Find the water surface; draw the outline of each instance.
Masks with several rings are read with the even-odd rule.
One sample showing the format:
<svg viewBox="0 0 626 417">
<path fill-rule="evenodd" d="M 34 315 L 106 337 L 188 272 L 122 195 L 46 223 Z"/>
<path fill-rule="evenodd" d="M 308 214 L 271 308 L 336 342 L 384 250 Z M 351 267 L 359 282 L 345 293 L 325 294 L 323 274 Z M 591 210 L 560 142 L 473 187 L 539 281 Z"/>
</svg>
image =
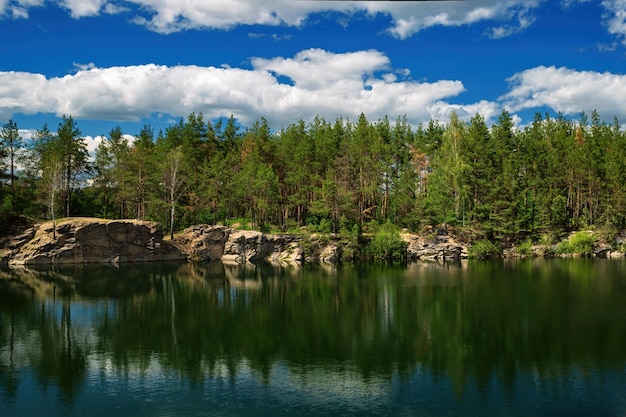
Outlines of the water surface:
<svg viewBox="0 0 626 417">
<path fill-rule="evenodd" d="M 0 272 L 0 416 L 94 416 L 269 415 L 546 416 L 626 416 L 626 260 L 574 259 L 507 262 L 471 262 L 446 265 L 423 263 L 401 266 L 284 267 L 174 264 L 113 267 L 92 266 L 38 270 L 7 270 Z"/>
</svg>

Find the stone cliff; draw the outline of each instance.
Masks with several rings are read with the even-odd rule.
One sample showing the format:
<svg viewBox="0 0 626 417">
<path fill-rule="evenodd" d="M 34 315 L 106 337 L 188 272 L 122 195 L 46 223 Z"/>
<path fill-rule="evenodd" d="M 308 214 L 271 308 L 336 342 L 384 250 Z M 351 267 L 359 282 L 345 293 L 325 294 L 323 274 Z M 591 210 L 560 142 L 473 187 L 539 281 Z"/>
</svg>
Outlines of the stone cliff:
<svg viewBox="0 0 626 417">
<path fill-rule="evenodd" d="M 201 262 L 213 260 L 239 264 L 258 261 L 268 261 L 274 263 L 334 263 L 349 259 L 350 250 L 341 239 L 327 237 L 265 234 L 255 231 L 243 231 L 221 226 L 197 225 L 186 229 L 173 240 L 165 240 L 157 223 L 137 220 L 107 220 L 91 218 L 71 218 L 58 222 L 55 237 L 51 222 L 34 225 L 16 236 L 0 240 L 0 263 L 12 265 L 58 265 L 67 264 L 149 262 L 160 261 L 186 261 Z M 407 260 L 438 260 L 467 258 L 467 250 L 444 234 L 435 239 L 428 241 L 413 235 L 405 235 L 408 246 Z"/>
<path fill-rule="evenodd" d="M 55 237 L 53 231 L 52 222 L 43 223 L 32 227 L 10 242 L 1 257 L 10 265 L 38 265 L 61 264 L 143 262 L 186 260 L 186 255 L 164 240 L 157 223 L 132 220 L 113 220 L 73 218 L 64 220 L 57 224 Z"/>
<path fill-rule="evenodd" d="M 1 263 L 12 265 L 49 265 L 93 263 L 114 263 L 168 261 L 200 261 L 221 260 L 228 263 L 243 263 L 262 260 L 277 262 L 298 263 L 303 260 L 303 253 L 297 237 L 286 235 L 268 235 L 253 231 L 240 231 L 221 226 L 198 225 L 188 228 L 173 240 L 164 240 L 158 224 L 153 222 L 133 220 L 107 220 L 91 218 L 70 218 L 58 223 L 56 229 L 56 238 L 53 233 L 52 221 L 32 226 L 18 235 L 5 239 L 0 257 Z"/>
<path fill-rule="evenodd" d="M 189 260 L 197 261 L 221 260 L 227 263 L 243 263 L 263 260 L 275 262 L 299 263 L 303 261 L 303 252 L 298 237 L 291 235 L 279 235 L 265 234 L 255 231 L 244 231 L 232 229 L 222 226 L 196 225 L 187 229 L 170 243 L 182 252 L 187 254 Z"/>
</svg>

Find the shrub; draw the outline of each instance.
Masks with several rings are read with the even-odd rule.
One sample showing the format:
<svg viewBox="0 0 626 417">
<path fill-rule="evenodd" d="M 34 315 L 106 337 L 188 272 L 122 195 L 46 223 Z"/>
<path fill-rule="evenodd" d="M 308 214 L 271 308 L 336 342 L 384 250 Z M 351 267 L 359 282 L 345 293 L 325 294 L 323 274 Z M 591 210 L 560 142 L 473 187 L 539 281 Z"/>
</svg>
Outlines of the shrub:
<svg viewBox="0 0 626 417">
<path fill-rule="evenodd" d="M 516 249 L 517 253 L 521 255 L 527 256 L 532 254 L 532 250 L 533 244 L 531 239 L 527 238 L 526 240 L 518 245 Z"/>
<path fill-rule="evenodd" d="M 546 234 L 542 234 L 539 240 L 539 245 L 549 246 L 553 245 L 557 242 L 557 238 L 554 233 L 544 233 Z"/>
<path fill-rule="evenodd" d="M 330 219 L 326 218 L 322 218 L 320 221 L 317 231 L 320 233 L 331 233 L 332 231 L 332 223 Z"/>
<path fill-rule="evenodd" d="M 570 244 L 574 253 L 589 256 L 593 253 L 593 250 L 596 243 L 596 236 L 589 232 L 584 231 L 580 231 L 573 234 L 570 238 Z"/>
<path fill-rule="evenodd" d="M 597 239 L 593 234 L 587 231 L 579 231 L 570 236 L 568 239 L 563 240 L 556 245 L 555 249 L 555 253 L 560 254 L 577 254 L 585 256 L 590 256 L 593 252 L 594 247 Z"/>
<path fill-rule="evenodd" d="M 554 252 L 557 254 L 569 254 L 573 253 L 573 251 L 570 243 L 568 239 L 565 239 L 558 243 L 554 248 Z"/>
<path fill-rule="evenodd" d="M 486 239 L 482 239 L 477 241 L 469 248 L 468 255 L 472 258 L 480 259 L 493 258 L 500 256 L 501 252 L 499 246 L 490 241 Z"/>
<path fill-rule="evenodd" d="M 369 256 L 376 260 L 401 260 L 405 258 L 408 244 L 401 238 L 398 231 L 395 226 L 388 222 L 381 226 L 373 237 L 368 247 L 368 252 Z"/>
</svg>

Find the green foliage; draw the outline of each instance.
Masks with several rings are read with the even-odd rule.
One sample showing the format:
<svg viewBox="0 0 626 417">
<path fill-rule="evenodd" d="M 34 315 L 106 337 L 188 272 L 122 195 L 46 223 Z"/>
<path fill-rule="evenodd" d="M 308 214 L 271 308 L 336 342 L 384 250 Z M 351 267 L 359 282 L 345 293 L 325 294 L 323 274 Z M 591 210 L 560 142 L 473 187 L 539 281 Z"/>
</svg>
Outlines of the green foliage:
<svg viewBox="0 0 626 417">
<path fill-rule="evenodd" d="M 575 254 L 585 256 L 590 256 L 593 252 L 594 247 L 597 241 L 596 236 L 587 231 L 580 231 L 573 234 L 568 238 L 558 243 L 555 248 L 555 253 L 560 254 Z"/>
<path fill-rule="evenodd" d="M 556 244 L 558 241 L 558 237 L 553 233 L 545 233 L 540 236 L 538 244 L 539 243 L 540 245 L 549 246 Z"/>
<path fill-rule="evenodd" d="M 406 258 L 407 243 L 401 238 L 397 229 L 395 226 L 388 222 L 379 227 L 367 247 L 367 255 L 373 259 L 378 261 L 387 260 L 402 260 Z"/>
<path fill-rule="evenodd" d="M 527 256 L 532 254 L 532 250 L 533 244 L 531 239 L 527 238 L 526 240 L 521 243 L 517 246 L 516 250 L 519 255 L 522 255 Z"/>
<path fill-rule="evenodd" d="M 241 230 L 248 230 L 250 225 L 250 219 L 248 218 L 241 217 L 237 218 L 227 219 L 224 223 L 225 226 Z"/>
<path fill-rule="evenodd" d="M 387 222 L 413 231 L 445 222 L 455 227 L 468 227 L 492 241 L 510 244 L 522 236 L 551 235 L 550 246 L 571 230 L 590 228 L 614 236 L 626 226 L 626 137 L 618 120 L 606 125 L 596 112 L 575 122 L 564 118 L 536 115 L 532 124 L 516 130 L 511 115 L 504 111 L 490 128 L 478 113 L 468 121 L 453 113 L 448 121 L 432 121 L 414 130 L 402 116 L 393 123 L 386 117 L 372 122 L 362 113 L 356 121 L 338 119 L 331 123 L 318 116 L 309 122 L 297 121 L 276 132 L 263 117 L 246 129 L 233 117 L 211 122 L 195 112 L 155 135 L 150 126 L 145 126 L 130 144 L 120 127 L 113 128 L 98 149 L 92 165 L 77 125 L 71 116 L 63 117 L 55 134 L 45 127 L 34 135 L 34 144 L 20 163 L 25 169 L 11 173 L 10 145 L 20 146 L 19 130 L 12 120 L 3 127 L 0 165 L 5 185 L 0 188 L 0 211 L 11 210 L 47 218 L 55 214 L 147 219 L 167 223 L 178 230 L 195 223 L 226 224 L 240 218 L 241 227 L 283 232 L 308 227 L 310 231 L 350 236 L 356 224 L 374 237 Z M 358 255 L 362 236 L 353 248 Z M 165 169 L 174 154 L 179 157 Z"/>
<path fill-rule="evenodd" d="M 593 251 L 597 239 L 591 232 L 581 231 L 574 234 L 570 237 L 570 242 L 575 254 L 592 255 Z"/>
<path fill-rule="evenodd" d="M 550 208 L 551 218 L 551 226 L 555 228 L 562 228 L 566 227 L 568 218 L 567 215 L 567 200 L 564 196 L 558 195 L 552 199 L 552 203 Z"/>
<path fill-rule="evenodd" d="M 475 242 L 469 249 L 468 254 L 470 258 L 479 259 L 495 258 L 500 256 L 502 252 L 500 247 L 496 244 L 486 239 L 480 239 Z"/>
<path fill-rule="evenodd" d="M 554 248 L 554 253 L 557 254 L 574 254 L 573 249 L 571 244 L 569 240 L 565 239 L 557 244 Z"/>
</svg>

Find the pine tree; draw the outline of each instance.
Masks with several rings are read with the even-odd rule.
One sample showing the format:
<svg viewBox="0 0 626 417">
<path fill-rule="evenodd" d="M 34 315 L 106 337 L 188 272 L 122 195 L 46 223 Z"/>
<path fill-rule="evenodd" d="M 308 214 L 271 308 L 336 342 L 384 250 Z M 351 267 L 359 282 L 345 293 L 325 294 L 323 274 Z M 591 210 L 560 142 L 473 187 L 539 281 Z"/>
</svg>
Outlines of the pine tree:
<svg viewBox="0 0 626 417">
<path fill-rule="evenodd" d="M 18 154 L 23 145 L 23 141 L 20 135 L 16 123 L 11 119 L 6 123 L 4 124 L 0 133 L 0 153 L 4 160 L 4 156 L 9 159 L 9 175 L 8 175 L 10 186 L 11 206 L 11 210 L 15 212 L 16 206 L 16 192 L 15 183 L 16 177 L 15 172 Z"/>
</svg>

